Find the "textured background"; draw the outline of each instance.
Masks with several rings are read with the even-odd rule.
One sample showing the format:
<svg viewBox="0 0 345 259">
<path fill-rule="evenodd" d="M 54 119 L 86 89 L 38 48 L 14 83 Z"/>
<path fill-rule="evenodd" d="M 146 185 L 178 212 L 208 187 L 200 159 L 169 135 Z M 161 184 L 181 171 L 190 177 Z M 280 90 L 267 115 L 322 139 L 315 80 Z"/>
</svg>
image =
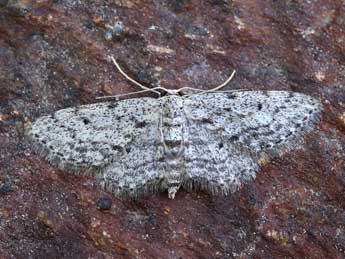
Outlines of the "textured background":
<svg viewBox="0 0 345 259">
<path fill-rule="evenodd" d="M 202 1 L 192 0 L 134 0 L 84 1 L 70 0 L 30 1 L 0 0 L 0 258 L 255 258 L 345 258 L 345 50 L 345 3 L 341 0 L 257 0 L 207 0 Z M 141 82 L 150 86 L 160 85 L 171 88 L 186 86 L 205 88 L 220 84 L 234 68 L 239 72 L 227 88 L 291 90 L 308 94 L 322 100 L 325 108 L 321 123 L 312 133 L 306 136 L 304 146 L 268 163 L 254 180 L 229 197 L 212 197 L 202 192 L 196 193 L 179 192 L 175 200 L 168 200 L 164 193 L 134 202 L 118 199 L 102 191 L 92 178 L 67 174 L 49 165 L 44 159 L 33 152 L 24 138 L 25 125 L 39 116 L 67 107 L 94 102 L 96 96 L 131 92 L 138 89 L 125 81 L 108 60 L 107 55 L 114 55 L 127 72 Z M 111 198 L 113 203 L 109 211 L 103 212 L 97 209 L 96 202 L 101 197 Z"/>
</svg>

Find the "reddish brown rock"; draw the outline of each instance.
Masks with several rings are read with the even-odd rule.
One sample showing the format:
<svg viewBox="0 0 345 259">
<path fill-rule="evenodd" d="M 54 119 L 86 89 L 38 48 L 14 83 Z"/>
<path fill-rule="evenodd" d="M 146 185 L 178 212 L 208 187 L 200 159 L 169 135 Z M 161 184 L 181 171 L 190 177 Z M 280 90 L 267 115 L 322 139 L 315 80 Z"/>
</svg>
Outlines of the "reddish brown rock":
<svg viewBox="0 0 345 259">
<path fill-rule="evenodd" d="M 217 0 L 129 1 L 10 1 L 0 1 L 0 183 L 9 182 L 12 190 L 0 195 L 0 258 L 343 258 L 345 254 L 345 163 L 345 128 L 344 124 L 345 104 L 345 7 L 342 0 L 296 1 L 221 1 Z M 168 200 L 166 193 L 135 201 L 120 200 L 103 192 L 92 177 L 75 176 L 59 171 L 33 152 L 24 137 L 25 125 L 39 116 L 66 107 L 93 102 L 96 96 L 131 92 L 138 89 L 124 80 L 107 58 L 112 54 L 130 75 L 148 85 L 175 88 L 186 86 L 205 88 L 220 84 L 234 68 L 239 72 L 227 88 L 291 90 L 308 94 L 320 99 L 325 107 L 321 123 L 315 131 L 307 136 L 303 147 L 265 164 L 257 178 L 229 197 L 211 197 L 203 193 L 180 192 L 174 200 Z M 110 210 L 100 211 L 96 205 L 97 197 L 109 197 L 113 198 Z"/>
</svg>

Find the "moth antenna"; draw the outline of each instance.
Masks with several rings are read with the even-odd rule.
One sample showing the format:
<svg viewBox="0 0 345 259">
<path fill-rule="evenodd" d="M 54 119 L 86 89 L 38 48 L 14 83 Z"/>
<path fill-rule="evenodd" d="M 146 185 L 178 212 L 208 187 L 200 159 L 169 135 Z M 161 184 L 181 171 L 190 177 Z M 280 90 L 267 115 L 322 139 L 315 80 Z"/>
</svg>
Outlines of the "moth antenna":
<svg viewBox="0 0 345 259">
<path fill-rule="evenodd" d="M 133 79 L 124 72 L 116 61 L 114 57 L 112 55 L 111 58 L 114 64 L 120 73 L 128 80 L 141 88 L 142 90 L 124 94 L 122 94 L 107 96 L 96 97 L 96 99 L 100 99 L 115 98 L 127 96 L 131 95 L 136 94 L 147 92 L 152 92 L 156 93 L 160 98 L 161 94 L 159 91 L 156 90 L 163 88 L 159 87 L 149 88 L 141 84 Z M 165 90 L 164 88 L 163 90 Z"/>
<path fill-rule="evenodd" d="M 219 90 L 228 84 L 233 78 L 236 72 L 236 70 L 233 70 L 233 71 L 228 79 L 221 84 L 213 88 L 205 90 L 204 89 L 200 89 L 191 87 L 184 87 L 177 90 L 177 92 L 179 92 L 185 90 L 191 90 L 198 91 L 200 93 L 215 92 Z"/>
<path fill-rule="evenodd" d="M 228 79 L 221 84 L 215 87 L 205 91 L 206 92 L 211 92 L 220 90 L 222 88 L 228 84 L 233 78 L 236 72 L 236 70 L 233 70 L 233 71 Z"/>
<path fill-rule="evenodd" d="M 169 89 L 162 87 L 158 86 L 160 87 L 151 88 L 147 87 L 142 84 L 138 82 L 133 79 L 123 71 L 113 56 L 111 56 L 111 58 L 114 64 L 121 74 L 128 80 L 138 86 L 142 89 L 146 91 L 151 91 L 157 93 L 160 97 L 160 94 L 157 90 L 159 89 L 164 91 L 168 93 L 168 94 L 175 95 L 178 93 L 178 90 L 173 89 Z M 134 93 L 138 93 L 140 92 L 136 92 Z"/>
<path fill-rule="evenodd" d="M 138 82 L 133 79 L 123 71 L 112 55 L 111 58 L 114 64 L 120 73 L 128 80 L 141 88 L 141 89 L 150 91 L 151 89 Z"/>
</svg>

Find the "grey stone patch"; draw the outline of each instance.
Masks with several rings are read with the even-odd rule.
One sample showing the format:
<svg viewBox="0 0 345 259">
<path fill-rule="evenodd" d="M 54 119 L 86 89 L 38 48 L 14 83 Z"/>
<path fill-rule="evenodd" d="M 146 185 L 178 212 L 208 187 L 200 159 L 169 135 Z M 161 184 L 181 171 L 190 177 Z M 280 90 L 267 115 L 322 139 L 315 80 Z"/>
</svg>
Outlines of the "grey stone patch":
<svg viewBox="0 0 345 259">
<path fill-rule="evenodd" d="M 168 190 L 169 198 L 174 198 L 176 192 L 182 186 L 188 190 L 203 189 L 215 195 L 220 194 L 226 195 L 238 189 L 242 184 L 255 177 L 260 168 L 261 161 L 280 155 L 300 143 L 304 134 L 312 130 L 319 120 L 322 108 L 319 101 L 306 95 L 284 91 L 241 91 L 243 92 L 197 94 L 188 96 L 167 95 L 158 99 L 150 98 L 139 98 L 113 102 L 98 103 L 60 110 L 51 115 L 39 118 L 32 125 L 28 133 L 35 147 L 51 162 L 61 169 L 79 172 L 85 168 L 99 179 L 103 187 L 119 196 L 136 197 L 159 191 Z"/>
<path fill-rule="evenodd" d="M 2 182 L 0 182 L 0 196 L 3 195 L 9 194 L 10 193 L 14 191 L 14 189 L 11 182 L 9 181 L 11 180 L 6 180 Z"/>
<path fill-rule="evenodd" d="M 112 205 L 112 200 L 110 198 L 106 197 L 102 197 L 100 198 L 96 201 L 96 205 L 99 210 L 103 211 L 110 210 Z"/>
</svg>

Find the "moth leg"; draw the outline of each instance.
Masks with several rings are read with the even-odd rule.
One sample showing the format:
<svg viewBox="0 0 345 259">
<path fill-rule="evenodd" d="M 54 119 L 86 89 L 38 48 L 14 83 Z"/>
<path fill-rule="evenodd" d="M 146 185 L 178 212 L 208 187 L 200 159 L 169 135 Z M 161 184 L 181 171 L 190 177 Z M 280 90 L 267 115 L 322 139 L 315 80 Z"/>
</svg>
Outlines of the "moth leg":
<svg viewBox="0 0 345 259">
<path fill-rule="evenodd" d="M 143 93 L 147 92 L 151 91 L 149 92 L 153 92 L 157 94 L 158 94 L 159 98 L 161 95 L 161 93 L 157 91 L 154 91 L 162 88 L 160 87 L 154 87 L 156 88 L 152 88 L 148 90 L 144 90 L 132 92 L 130 93 L 114 95 L 110 96 L 106 96 L 96 97 L 96 99 L 100 99 L 115 98 L 127 96 L 135 94 Z"/>
</svg>

